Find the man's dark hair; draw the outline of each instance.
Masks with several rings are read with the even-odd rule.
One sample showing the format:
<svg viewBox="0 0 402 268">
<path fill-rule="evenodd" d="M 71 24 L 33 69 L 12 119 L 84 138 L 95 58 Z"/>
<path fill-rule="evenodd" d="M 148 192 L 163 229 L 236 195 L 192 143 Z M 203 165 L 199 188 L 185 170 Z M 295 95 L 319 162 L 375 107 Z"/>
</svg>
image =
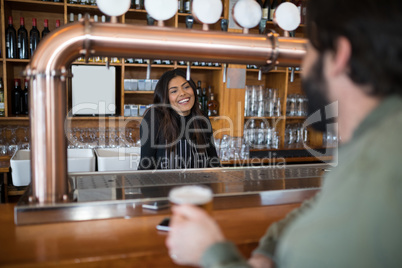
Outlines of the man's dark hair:
<svg viewBox="0 0 402 268">
<path fill-rule="evenodd" d="M 321 53 L 327 51 L 335 51 L 337 38 L 344 37 L 351 41 L 352 53 L 349 62 L 351 80 L 360 85 L 367 85 L 371 87 L 368 94 L 381 97 L 396 93 L 402 94 L 402 0 L 308 0 L 307 13 L 307 36 L 314 47 Z"/>
</svg>

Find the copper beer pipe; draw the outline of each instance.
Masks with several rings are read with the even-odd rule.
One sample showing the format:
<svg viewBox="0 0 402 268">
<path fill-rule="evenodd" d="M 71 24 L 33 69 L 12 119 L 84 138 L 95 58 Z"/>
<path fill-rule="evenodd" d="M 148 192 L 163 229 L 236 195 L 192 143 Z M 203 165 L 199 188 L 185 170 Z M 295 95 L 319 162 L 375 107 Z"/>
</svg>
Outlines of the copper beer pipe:
<svg viewBox="0 0 402 268">
<path fill-rule="evenodd" d="M 48 35 L 39 45 L 32 59 L 25 72 L 30 79 L 31 87 L 30 106 L 32 195 L 29 201 L 42 204 L 50 204 L 69 200 L 68 194 L 67 171 L 67 150 L 64 123 L 66 112 L 66 80 L 69 75 L 68 68 L 74 60 L 80 56 L 127 57 L 133 58 L 140 57 L 150 59 L 168 59 L 180 61 L 198 61 L 243 64 L 248 64 L 262 66 L 299 66 L 302 58 L 305 53 L 305 39 L 280 37 L 276 35 L 246 35 L 238 33 L 215 32 L 149 26 L 138 26 L 114 23 L 95 23 L 87 19 L 82 21 L 66 25 Z"/>
</svg>

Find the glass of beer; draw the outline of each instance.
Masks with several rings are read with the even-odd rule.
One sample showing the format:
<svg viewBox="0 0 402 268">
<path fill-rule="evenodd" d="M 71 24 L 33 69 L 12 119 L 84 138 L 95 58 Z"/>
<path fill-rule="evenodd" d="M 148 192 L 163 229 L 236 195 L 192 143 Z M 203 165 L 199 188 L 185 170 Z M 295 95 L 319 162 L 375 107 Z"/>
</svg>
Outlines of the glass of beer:
<svg viewBox="0 0 402 268">
<path fill-rule="evenodd" d="M 212 215 L 213 205 L 213 195 L 212 190 L 208 187 L 201 185 L 187 185 L 173 188 L 169 193 L 169 200 L 172 205 L 178 205 L 189 204 L 197 206 L 205 210 L 208 214 Z"/>
</svg>

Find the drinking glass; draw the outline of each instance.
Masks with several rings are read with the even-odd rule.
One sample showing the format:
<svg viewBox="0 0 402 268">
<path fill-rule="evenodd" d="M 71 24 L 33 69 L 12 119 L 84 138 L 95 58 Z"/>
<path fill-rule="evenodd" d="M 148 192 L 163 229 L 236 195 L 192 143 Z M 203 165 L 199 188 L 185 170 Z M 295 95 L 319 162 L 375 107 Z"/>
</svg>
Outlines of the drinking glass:
<svg viewBox="0 0 402 268">
<path fill-rule="evenodd" d="M 213 193 L 210 188 L 203 185 L 187 185 L 173 188 L 169 193 L 169 202 L 173 205 L 179 205 L 188 204 L 197 206 L 205 210 L 208 214 L 212 214 L 213 206 Z"/>
</svg>

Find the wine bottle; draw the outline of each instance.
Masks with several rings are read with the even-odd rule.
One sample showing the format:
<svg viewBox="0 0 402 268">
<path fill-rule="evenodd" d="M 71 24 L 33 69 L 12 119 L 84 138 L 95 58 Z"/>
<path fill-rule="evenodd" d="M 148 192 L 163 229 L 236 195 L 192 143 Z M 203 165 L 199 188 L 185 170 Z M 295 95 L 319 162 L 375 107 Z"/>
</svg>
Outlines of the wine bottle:
<svg viewBox="0 0 402 268">
<path fill-rule="evenodd" d="M 21 90 L 20 83 L 20 79 L 14 79 L 14 87 L 12 97 L 12 106 L 13 112 L 15 115 L 19 115 L 21 114 L 22 106 Z"/>
<path fill-rule="evenodd" d="M 134 4 L 134 8 L 136 9 L 140 9 L 140 0 L 135 0 Z"/>
<path fill-rule="evenodd" d="M 263 5 L 262 0 L 256 0 L 257 2 L 260 6 L 262 9 Z"/>
<path fill-rule="evenodd" d="M 178 7 L 179 13 L 185 13 L 184 0 L 179 0 L 179 4 Z"/>
<path fill-rule="evenodd" d="M 307 4 L 305 0 L 301 0 L 301 23 L 304 24 L 306 20 L 307 8 Z"/>
<path fill-rule="evenodd" d="M 184 0 L 185 2 L 184 6 L 185 10 L 185 13 L 191 13 L 191 1 L 189 0 Z"/>
<path fill-rule="evenodd" d="M 199 108 L 202 110 L 203 109 L 202 104 L 201 88 L 201 81 L 199 81 L 198 80 L 197 85 L 196 91 L 199 104 Z"/>
<path fill-rule="evenodd" d="M 14 27 L 13 26 L 13 21 L 12 16 L 9 16 L 9 20 L 7 29 L 6 30 L 6 57 L 12 59 L 16 59 L 17 57 L 17 46 L 16 31 Z"/>
<path fill-rule="evenodd" d="M 56 20 L 56 23 L 55 28 L 59 28 L 60 26 L 60 20 Z"/>
<path fill-rule="evenodd" d="M 265 1 L 262 7 L 262 17 L 263 19 L 268 20 L 270 12 L 270 0 L 265 0 Z"/>
<path fill-rule="evenodd" d="M 214 99 L 214 95 L 211 91 L 210 96 L 210 98 L 207 104 L 208 112 L 208 116 L 218 116 L 219 112 L 219 103 Z"/>
<path fill-rule="evenodd" d="M 20 28 L 19 28 L 17 33 L 18 39 L 18 58 L 21 59 L 28 59 L 28 49 L 29 51 L 28 44 L 28 33 L 24 25 L 24 19 L 22 16 L 20 19 Z"/>
<path fill-rule="evenodd" d="M 27 79 L 25 79 L 24 84 L 24 90 L 22 92 L 22 109 L 24 114 L 28 115 L 29 113 L 29 80 Z"/>
<path fill-rule="evenodd" d="M 36 18 L 33 18 L 32 21 L 32 28 L 30 31 L 30 51 L 31 59 L 40 41 L 40 33 L 38 29 L 37 28 L 37 22 Z"/>
<path fill-rule="evenodd" d="M 144 0 L 135 0 L 135 9 L 144 9 Z"/>
<path fill-rule="evenodd" d="M 268 19 L 272 21 L 273 20 L 275 11 L 278 5 L 277 0 L 273 0 L 271 4 L 270 9 L 269 17 Z"/>
<path fill-rule="evenodd" d="M 42 40 L 48 33 L 49 35 L 50 31 L 48 27 L 48 19 L 45 19 L 44 22 L 44 28 L 42 32 Z"/>
<path fill-rule="evenodd" d="M 201 95 L 202 103 L 202 109 L 205 113 L 206 115 L 208 111 L 207 108 L 207 101 L 208 101 L 206 93 L 206 88 L 204 87 L 202 91 L 202 97 Z"/>
<path fill-rule="evenodd" d="M 0 78 L 0 117 L 4 117 L 5 115 L 5 103 L 4 94 L 3 81 L 1 76 Z"/>
</svg>

